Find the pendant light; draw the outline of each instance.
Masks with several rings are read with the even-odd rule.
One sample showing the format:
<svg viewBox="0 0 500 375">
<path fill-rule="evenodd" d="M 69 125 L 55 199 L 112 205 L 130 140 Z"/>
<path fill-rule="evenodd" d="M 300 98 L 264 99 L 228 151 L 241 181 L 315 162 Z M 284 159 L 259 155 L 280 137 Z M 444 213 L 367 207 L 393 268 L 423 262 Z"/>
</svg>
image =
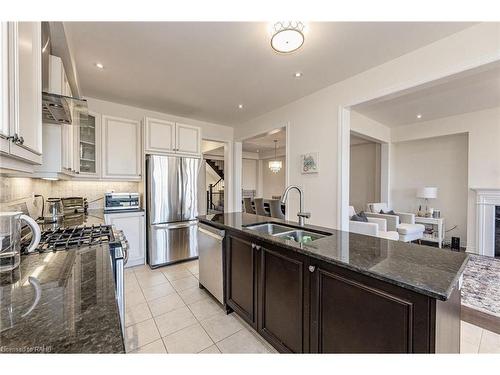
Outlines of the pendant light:
<svg viewBox="0 0 500 375">
<path fill-rule="evenodd" d="M 274 140 L 275 148 L 275 160 L 273 160 L 269 161 L 268 166 L 270 170 L 274 173 L 278 173 L 281 170 L 282 166 L 282 161 L 278 160 L 277 159 L 277 140 Z"/>
</svg>

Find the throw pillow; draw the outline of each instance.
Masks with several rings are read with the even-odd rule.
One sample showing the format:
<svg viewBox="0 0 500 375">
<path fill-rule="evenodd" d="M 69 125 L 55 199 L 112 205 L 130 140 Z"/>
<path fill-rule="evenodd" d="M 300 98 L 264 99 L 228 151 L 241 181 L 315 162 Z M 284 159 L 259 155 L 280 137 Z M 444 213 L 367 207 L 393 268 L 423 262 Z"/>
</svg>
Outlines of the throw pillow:
<svg viewBox="0 0 500 375">
<path fill-rule="evenodd" d="M 397 214 L 392 210 L 385 212 L 382 210 L 381 209 L 379 213 L 381 214 L 392 215 L 397 216 Z"/>
<path fill-rule="evenodd" d="M 368 222 L 368 219 L 366 217 L 364 218 L 359 215 L 360 214 L 356 214 L 351 217 L 351 221 L 362 222 Z"/>
<path fill-rule="evenodd" d="M 362 211 L 357 214 L 357 215 L 362 218 L 364 222 L 368 222 L 368 218 L 365 213 L 366 212 Z"/>
</svg>

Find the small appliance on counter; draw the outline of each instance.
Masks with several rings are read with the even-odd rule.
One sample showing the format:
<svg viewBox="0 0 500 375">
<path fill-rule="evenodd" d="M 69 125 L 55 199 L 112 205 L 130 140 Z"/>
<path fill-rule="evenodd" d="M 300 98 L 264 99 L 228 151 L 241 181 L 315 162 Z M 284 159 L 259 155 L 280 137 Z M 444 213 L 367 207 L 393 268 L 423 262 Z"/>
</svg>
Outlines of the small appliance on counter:
<svg viewBox="0 0 500 375">
<path fill-rule="evenodd" d="M 63 210 L 63 208 L 61 198 L 48 198 L 47 201 L 47 212 L 43 217 L 43 222 L 46 223 L 52 223 L 57 222 L 62 219 L 64 215 Z"/>
<path fill-rule="evenodd" d="M 88 205 L 87 202 L 87 198 L 81 197 L 64 197 L 66 198 L 61 198 L 61 202 L 63 207 L 63 212 L 64 216 L 71 216 L 75 215 L 77 216 L 87 212 Z"/>
<path fill-rule="evenodd" d="M 41 230 L 37 223 L 29 216 L 20 212 L 0 212 L 0 272 L 9 272 L 17 268 L 20 264 L 21 252 L 21 243 L 24 238 L 28 238 L 28 233 L 24 234 L 23 222 L 29 227 L 32 233 L 30 243 L 27 245 L 26 252 L 32 252 L 38 247 L 41 236 Z"/>
<path fill-rule="evenodd" d="M 139 193 L 118 193 L 113 192 L 109 193 L 105 193 L 104 204 L 104 212 L 120 212 L 126 210 L 136 210 L 140 209 L 140 197 Z"/>
</svg>

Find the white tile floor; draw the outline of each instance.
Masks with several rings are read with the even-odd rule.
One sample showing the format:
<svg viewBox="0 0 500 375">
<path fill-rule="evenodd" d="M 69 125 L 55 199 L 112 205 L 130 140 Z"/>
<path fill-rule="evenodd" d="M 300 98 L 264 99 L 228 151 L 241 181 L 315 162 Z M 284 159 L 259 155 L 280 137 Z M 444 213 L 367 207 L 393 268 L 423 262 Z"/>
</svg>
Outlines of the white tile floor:
<svg viewBox="0 0 500 375">
<path fill-rule="evenodd" d="M 205 291 L 198 288 L 198 260 L 152 270 L 147 266 L 130 268 L 125 270 L 125 299 L 126 303 L 125 326 L 125 343 L 127 353 L 276 353 L 274 349 L 254 332 L 249 326 L 234 314 L 226 315 L 221 306 Z"/>
<path fill-rule="evenodd" d="M 127 353 L 276 353 L 274 349 L 256 334 L 254 330 L 234 314 L 226 315 L 221 306 L 203 290 L 198 288 L 198 260 L 152 270 L 147 266 L 136 267 L 125 270 L 125 299 L 126 303 L 125 330 L 125 343 Z M 500 335 L 462 321 L 461 334 L 461 353 L 500 353 Z"/>
</svg>

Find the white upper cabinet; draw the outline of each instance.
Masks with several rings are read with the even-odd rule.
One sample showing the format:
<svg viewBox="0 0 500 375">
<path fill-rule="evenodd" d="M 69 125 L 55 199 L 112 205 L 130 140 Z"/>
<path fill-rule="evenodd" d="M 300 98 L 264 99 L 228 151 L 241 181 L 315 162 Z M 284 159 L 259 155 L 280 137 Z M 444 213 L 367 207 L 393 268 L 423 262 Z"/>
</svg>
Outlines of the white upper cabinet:
<svg viewBox="0 0 500 375">
<path fill-rule="evenodd" d="M 201 156 L 201 129 L 194 126 L 146 117 L 144 120 L 145 132 L 145 153 L 152 153 L 180 154 L 194 156 Z"/>
<path fill-rule="evenodd" d="M 130 180 L 141 180 L 142 157 L 141 146 L 141 123 L 138 121 L 104 115 L 102 117 L 102 178 L 107 179 Z"/>
<path fill-rule="evenodd" d="M 145 150 L 152 153 L 157 152 L 175 152 L 175 123 L 146 117 L 144 121 L 145 127 Z"/>
<path fill-rule="evenodd" d="M 10 135 L 9 122 L 9 56 L 8 49 L 9 45 L 8 40 L 8 26 L 7 22 L 0 22 L 0 51 L 1 61 L 0 84 L 1 91 L 0 96 L 0 152 L 8 154 L 10 149 L 10 143 L 8 138 Z"/>
<path fill-rule="evenodd" d="M 34 164 L 41 164 L 42 158 L 42 130 L 41 97 L 41 22 L 10 22 L 1 24 L 2 91 L 1 109 L 2 123 L 0 130 L 0 151 L 15 159 Z"/>
<path fill-rule="evenodd" d="M 80 126 L 79 131 L 79 140 L 80 144 L 79 149 L 79 177 L 87 177 L 91 178 L 100 176 L 100 162 L 101 118 L 99 114 L 91 112 L 89 112 L 86 126 Z"/>
<path fill-rule="evenodd" d="M 196 155 L 201 155 L 201 129 L 198 127 L 177 123 L 176 124 L 176 152 L 185 154 Z"/>
</svg>

